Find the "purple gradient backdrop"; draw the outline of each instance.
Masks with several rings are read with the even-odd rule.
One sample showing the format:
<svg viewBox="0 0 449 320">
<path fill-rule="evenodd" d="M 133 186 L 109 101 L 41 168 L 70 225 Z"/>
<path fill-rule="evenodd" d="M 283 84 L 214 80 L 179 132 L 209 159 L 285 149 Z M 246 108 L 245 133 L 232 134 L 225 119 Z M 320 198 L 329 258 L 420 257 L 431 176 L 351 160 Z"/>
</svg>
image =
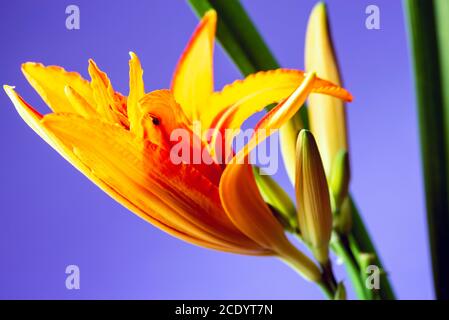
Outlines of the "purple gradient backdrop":
<svg viewBox="0 0 449 320">
<path fill-rule="evenodd" d="M 255 299 L 293 299 L 322 298 L 319 291 L 275 259 L 246 257 L 210 251 L 184 243 L 163 233 L 127 211 L 108 197 L 65 161 L 26 126 L 16 113 L 5 94 L 1 92 L 0 97 L 0 142 L 2 153 L 0 170 L 1 190 L 0 238 L 0 298 L 56 298 L 214 299 L 242 298 Z M 433 298 L 427 239 L 413 88 L 401 4 L 400 0 L 336 0 L 328 2 L 335 41 L 346 85 L 357 99 L 349 108 L 350 137 L 353 174 L 352 190 L 377 245 L 400 298 Z M 87 59 L 92 57 L 109 75 L 116 89 L 124 93 L 128 90 L 128 51 L 133 50 L 140 56 L 145 72 L 146 90 L 168 87 L 176 61 L 198 21 L 184 1 L 129 1 L 84 0 L 68 1 L 19 1 L 0 2 L 0 29 L 2 33 L 2 49 L 0 53 L 0 83 L 15 85 L 20 93 L 41 111 L 45 110 L 44 104 L 27 83 L 20 71 L 20 63 L 27 61 L 37 61 L 79 71 L 86 77 Z M 244 0 L 244 4 L 283 67 L 303 68 L 303 46 L 306 21 L 315 0 Z M 218 87 L 241 76 L 220 48 L 216 52 L 216 81 Z M 81 30 L 69 32 L 65 27 L 65 7 L 74 3 L 81 8 Z M 365 28 L 365 7 L 376 3 L 381 9 L 381 31 L 370 31 Z M 70 264 L 79 265 L 81 270 L 81 291 L 65 289 L 65 267 Z M 285 172 L 278 175 L 283 184 L 288 184 Z M 345 277 L 341 266 L 336 266 L 340 277 Z"/>
</svg>

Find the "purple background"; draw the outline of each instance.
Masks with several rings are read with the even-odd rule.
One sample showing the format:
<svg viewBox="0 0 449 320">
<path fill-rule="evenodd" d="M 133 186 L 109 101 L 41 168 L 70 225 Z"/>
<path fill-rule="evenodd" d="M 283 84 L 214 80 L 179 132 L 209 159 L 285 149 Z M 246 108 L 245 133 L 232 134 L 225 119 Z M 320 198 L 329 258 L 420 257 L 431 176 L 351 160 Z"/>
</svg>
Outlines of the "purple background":
<svg viewBox="0 0 449 320">
<path fill-rule="evenodd" d="M 127 211 L 108 197 L 65 161 L 26 126 L 16 113 L 6 94 L 0 93 L 1 192 L 0 237 L 0 298 L 38 298 L 87 299 L 108 298 L 165 299 L 216 298 L 295 299 L 322 298 L 314 285 L 304 281 L 280 262 L 271 258 L 246 257 L 210 251 L 184 243 L 163 233 Z M 357 99 L 349 107 L 350 136 L 353 177 L 352 190 L 382 256 L 400 298 L 433 298 L 427 238 L 413 89 L 401 1 L 328 0 L 335 41 L 346 85 Z M 27 61 L 37 61 L 79 71 L 86 77 L 87 59 L 92 57 L 109 75 L 116 89 L 126 94 L 128 89 L 128 51 L 133 50 L 140 56 L 145 72 L 146 90 L 168 87 L 176 61 L 198 21 L 186 3 L 180 0 L 138 1 L 134 0 L 106 1 L 25 1 L 0 1 L 0 29 L 2 33 L 2 48 L 0 52 L 0 79 L 2 84 L 16 85 L 19 92 L 43 113 L 45 105 L 27 83 L 20 71 L 20 63 Z M 303 68 L 303 46 L 306 22 L 315 0 L 244 0 L 244 4 L 283 67 Z M 220 48 L 216 52 L 216 88 L 241 76 Z M 71 32 L 65 28 L 65 7 L 74 3 L 81 8 L 81 30 Z M 381 30 L 371 31 L 365 28 L 365 7 L 376 3 L 381 9 Z M 81 290 L 66 290 L 65 285 L 65 266 L 75 264 L 81 268 Z M 336 266 L 340 278 L 345 277 L 341 266 Z M 282 172 L 278 177 L 287 185 L 286 175 Z"/>
</svg>

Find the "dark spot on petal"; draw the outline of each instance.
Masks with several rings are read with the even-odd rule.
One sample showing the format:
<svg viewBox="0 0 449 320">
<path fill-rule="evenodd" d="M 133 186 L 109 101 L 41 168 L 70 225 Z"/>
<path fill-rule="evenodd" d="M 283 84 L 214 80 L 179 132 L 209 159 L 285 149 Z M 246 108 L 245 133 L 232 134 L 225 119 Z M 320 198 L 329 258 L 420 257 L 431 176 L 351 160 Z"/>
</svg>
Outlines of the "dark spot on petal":
<svg viewBox="0 0 449 320">
<path fill-rule="evenodd" d="M 160 119 L 156 117 L 152 117 L 152 123 L 157 126 L 160 124 Z"/>
</svg>

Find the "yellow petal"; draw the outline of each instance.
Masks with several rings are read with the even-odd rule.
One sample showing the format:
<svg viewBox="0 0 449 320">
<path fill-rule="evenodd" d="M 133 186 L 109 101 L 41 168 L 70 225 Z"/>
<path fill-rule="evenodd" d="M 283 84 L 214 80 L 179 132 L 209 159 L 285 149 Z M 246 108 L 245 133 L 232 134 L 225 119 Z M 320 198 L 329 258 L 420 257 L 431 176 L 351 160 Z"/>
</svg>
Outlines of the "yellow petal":
<svg viewBox="0 0 449 320">
<path fill-rule="evenodd" d="M 94 105 L 94 100 L 92 91 L 89 82 L 84 79 L 76 72 L 66 72 L 63 68 L 56 66 L 45 66 L 39 63 L 28 62 L 22 65 L 22 71 L 29 82 L 51 109 L 55 112 L 76 112 L 66 96 L 64 90 L 66 86 L 72 87 L 85 101 L 91 105 Z"/>
<path fill-rule="evenodd" d="M 120 108 L 116 105 L 116 99 L 115 92 L 109 79 L 107 75 L 102 71 L 98 67 L 93 60 L 89 60 L 89 64 L 88 71 L 91 77 L 91 86 L 93 93 L 95 101 L 95 105 L 98 113 L 106 120 L 113 123 L 119 123 L 120 120 L 116 111 Z"/>
<path fill-rule="evenodd" d="M 94 106 L 90 105 L 76 90 L 69 86 L 66 86 L 64 90 L 67 98 L 69 101 L 75 113 L 87 118 L 92 117 L 98 116 Z"/>
<path fill-rule="evenodd" d="M 313 136 L 308 130 L 302 130 L 298 136 L 297 151 L 296 181 L 295 185 L 299 226 L 303 240 L 310 245 L 316 258 L 320 263 L 324 264 L 328 262 L 329 245 L 332 229 L 332 215 L 329 191 L 325 173 L 317 146 Z"/>
<path fill-rule="evenodd" d="M 208 100 L 213 91 L 213 58 L 214 40 L 217 16 L 215 11 L 211 10 L 206 13 L 195 31 L 179 61 L 174 74 L 171 87 L 176 100 L 183 108 L 187 116 L 191 121 L 199 119 L 202 113 L 209 107 Z"/>
<path fill-rule="evenodd" d="M 105 183 L 118 194 L 126 198 L 128 202 L 138 209 L 133 211 L 150 221 L 156 221 L 177 231 L 176 235 L 181 234 L 189 236 L 202 242 L 204 246 L 215 249 L 247 254 L 267 254 L 265 250 L 241 233 L 226 216 L 220 204 L 217 186 L 190 165 L 175 165 L 170 161 L 169 152 L 148 141 L 137 139 L 135 135 L 117 125 L 103 122 L 98 119 L 85 119 L 71 114 L 51 114 L 43 118 L 42 122 L 45 128 L 59 138 L 97 178 Z"/>
<path fill-rule="evenodd" d="M 193 158 L 194 153 L 198 151 L 202 154 L 205 147 L 204 143 L 193 131 L 180 105 L 175 101 L 171 90 L 162 89 L 153 91 L 144 95 L 138 102 L 141 118 L 139 122 L 142 127 L 143 133 L 143 138 L 150 140 L 161 148 L 171 151 L 173 146 L 179 143 L 183 144 L 189 151 L 190 159 L 190 163 L 194 163 L 202 173 L 208 176 L 212 181 L 218 185 L 219 178 L 223 170 L 221 165 L 213 163 L 206 163 L 202 161 L 196 162 Z M 181 130 L 189 135 L 188 141 L 178 141 L 178 139 L 172 139 L 172 135 L 177 130 Z"/>
<path fill-rule="evenodd" d="M 322 158 L 326 174 L 329 175 L 336 154 L 341 150 L 348 150 L 346 127 L 346 115 L 344 103 L 340 100 L 327 96 L 313 94 L 309 97 L 308 104 L 308 110 L 310 127 L 317 141 Z M 316 72 L 318 76 L 329 80 L 341 86 L 341 81 L 335 54 L 329 29 L 326 11 L 326 7 L 324 3 L 319 3 L 313 10 L 310 16 L 307 31 L 305 50 L 305 60 L 306 70 Z"/>
<path fill-rule="evenodd" d="M 280 103 L 264 116 L 255 127 L 256 133 L 245 147 L 237 153 L 235 160 L 241 162 L 244 157 L 260 143 L 272 134 L 273 130 L 277 130 L 289 120 L 301 108 L 308 96 L 312 91 L 319 92 L 326 94 L 336 95 L 350 99 L 351 95 L 343 89 L 337 86 L 316 77 L 314 73 L 305 74 L 300 84 L 287 99 Z M 239 129 L 248 117 L 262 109 L 264 104 L 247 103 L 243 98 L 243 104 L 237 103 L 225 109 L 218 120 L 214 119 L 213 121 L 215 133 L 211 142 L 213 148 L 218 133 L 223 133 L 227 129 Z M 232 140 L 228 138 L 228 142 Z"/>
<path fill-rule="evenodd" d="M 243 80 L 239 80 L 231 84 L 224 87 L 222 91 L 214 93 L 211 98 L 210 104 L 210 108 L 206 109 L 202 118 L 203 123 L 207 128 L 212 123 L 215 117 L 227 108 L 238 109 L 238 112 L 234 118 L 231 127 L 236 128 L 240 127 L 241 123 L 254 113 L 263 110 L 267 105 L 280 102 L 292 94 L 295 89 L 304 81 L 306 75 L 303 71 L 284 69 L 278 69 L 276 70 L 259 72 L 249 76 Z M 347 100 L 352 100 L 351 95 L 345 90 L 327 81 L 321 79 L 317 79 L 314 83 L 313 92 L 323 93 Z"/>
<path fill-rule="evenodd" d="M 140 120 L 142 115 L 139 107 L 138 102 L 145 94 L 143 77 L 143 71 L 139 60 L 137 56 L 132 52 L 130 52 L 129 69 L 129 89 L 130 87 L 127 103 L 127 112 L 130 124 L 130 130 L 140 137 L 144 136 L 143 135 L 143 129 Z"/>
<path fill-rule="evenodd" d="M 241 231 L 260 245 L 291 264 L 307 279 L 317 282 L 320 278 L 320 272 L 313 262 L 300 252 L 295 249 L 285 236 L 283 228 L 274 216 L 264 201 L 255 182 L 251 165 L 247 164 L 238 164 L 234 163 L 227 166 L 220 182 L 220 196 L 224 207 L 229 217 Z"/>
<path fill-rule="evenodd" d="M 268 249 L 274 250 L 277 246 L 277 242 L 279 238 L 283 239 L 284 235 L 283 228 L 272 214 L 259 192 L 252 173 L 252 168 L 249 164 L 245 165 L 231 164 L 227 166 L 220 182 L 220 195 L 225 209 L 230 218 L 239 229 L 262 246 Z"/>
<path fill-rule="evenodd" d="M 79 155 L 75 154 L 76 149 L 73 145 L 61 140 L 53 131 L 48 129 L 42 122 L 43 117 L 23 100 L 10 86 L 3 86 L 6 92 L 12 101 L 19 114 L 29 126 L 76 168 L 79 170 L 105 192 L 124 206 L 135 213 L 140 217 L 168 233 L 185 241 L 201 246 L 217 250 L 246 254 L 259 255 L 264 255 L 268 253 L 243 237 L 245 246 L 249 242 L 248 246 L 239 247 L 221 244 L 216 241 L 208 241 L 205 236 L 197 237 L 194 232 L 185 232 L 181 229 L 178 229 L 172 224 L 163 219 L 159 219 L 145 210 L 146 208 L 140 204 L 133 201 L 136 197 L 129 197 L 128 189 L 117 189 L 109 177 L 109 173 L 103 172 L 103 176 L 97 175 L 97 172 L 80 160 Z M 49 115 L 45 121 L 50 123 L 53 118 L 60 119 L 65 123 L 66 118 L 73 119 L 81 119 L 75 115 L 66 114 L 65 116 L 59 115 Z M 97 133 L 98 127 L 93 126 L 92 130 Z M 98 123 L 97 119 L 94 123 Z M 239 239 L 239 237 L 234 238 Z"/>
<path fill-rule="evenodd" d="M 13 103 L 17 111 L 24 121 L 37 133 L 45 140 L 48 142 L 48 138 L 43 131 L 41 127 L 40 122 L 43 116 L 37 111 L 23 100 L 23 98 L 17 94 L 12 86 L 4 85 L 3 87 L 8 96 Z"/>
<path fill-rule="evenodd" d="M 17 111 L 22 118 L 31 128 L 68 161 L 96 184 L 104 191 L 128 208 L 132 207 L 134 206 L 130 203 L 122 196 L 95 176 L 89 168 L 88 168 L 74 155 L 73 150 L 65 145 L 50 131 L 43 126 L 41 120 L 44 117 L 28 104 L 15 92 L 13 87 L 9 86 L 3 86 L 6 92 L 13 103 Z"/>
<path fill-rule="evenodd" d="M 241 163 L 244 158 L 259 144 L 273 133 L 274 133 L 274 130 L 278 129 L 294 116 L 303 105 L 308 96 L 314 87 L 316 79 L 315 73 L 310 73 L 296 90 L 283 102 L 279 104 L 267 113 L 257 124 L 255 128 L 255 133 L 248 143 L 237 154 L 234 158 L 233 162 Z"/>
<path fill-rule="evenodd" d="M 142 137 L 150 137 L 152 141 L 162 144 L 164 142 L 169 142 L 171 133 L 177 129 L 184 129 L 188 130 L 188 121 L 183 111 L 180 106 L 175 100 L 171 91 L 169 90 L 164 89 L 153 91 L 144 95 L 138 102 L 140 117 L 138 121 L 143 131 Z"/>
<path fill-rule="evenodd" d="M 301 117 L 300 113 L 297 113 L 289 121 L 280 128 L 279 135 L 279 139 L 284 166 L 287 172 L 289 178 L 293 186 L 295 183 L 295 178 L 296 156 L 296 146 L 297 138 L 299 133 L 304 127 Z"/>
</svg>

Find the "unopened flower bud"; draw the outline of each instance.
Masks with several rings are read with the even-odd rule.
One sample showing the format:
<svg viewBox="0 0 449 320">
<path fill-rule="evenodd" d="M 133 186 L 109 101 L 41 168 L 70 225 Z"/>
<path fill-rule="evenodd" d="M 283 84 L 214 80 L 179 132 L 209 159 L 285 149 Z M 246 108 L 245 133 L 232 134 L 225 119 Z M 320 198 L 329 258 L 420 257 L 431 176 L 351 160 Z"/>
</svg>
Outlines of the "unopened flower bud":
<svg viewBox="0 0 449 320">
<path fill-rule="evenodd" d="M 309 245 L 315 257 L 321 264 L 325 264 L 328 260 L 329 245 L 332 229 L 332 215 L 330 201 L 329 190 L 323 166 L 315 139 L 310 131 L 302 130 L 298 136 L 297 149 L 296 181 L 295 185 L 299 226 L 303 240 Z"/>
<path fill-rule="evenodd" d="M 333 199 L 334 203 L 334 207 L 337 211 L 340 208 L 345 198 L 347 197 L 348 193 L 350 177 L 350 172 L 349 159 L 348 154 L 346 150 L 340 150 L 337 154 L 333 162 L 332 168 L 329 181 L 329 184 Z"/>
<path fill-rule="evenodd" d="M 293 186 L 295 182 L 296 151 L 296 144 L 298 135 L 301 130 L 304 129 L 303 123 L 301 119 L 300 113 L 298 113 L 290 119 L 287 123 L 280 128 L 279 135 L 281 151 L 284 163 L 285 168 L 288 176 Z"/>
<path fill-rule="evenodd" d="M 329 175 L 334 160 L 337 154 L 341 149 L 348 150 L 347 141 L 345 105 L 341 100 L 323 95 L 317 94 L 311 94 L 308 100 L 308 111 L 310 128 L 314 135 L 318 144 L 326 174 Z M 326 7 L 324 3 L 320 3 L 315 6 L 310 16 L 307 29 L 305 49 L 305 59 L 306 71 L 311 72 L 316 72 L 319 77 L 330 81 L 341 86 L 341 80 L 330 33 L 326 11 Z"/>
<path fill-rule="evenodd" d="M 279 216 L 276 216 L 283 226 L 289 231 L 293 232 L 298 229 L 298 224 L 296 216 L 296 209 L 292 201 L 289 196 L 276 182 L 271 176 L 262 174 L 255 172 L 254 177 L 259 190 L 265 202 L 271 206 Z M 260 170 L 256 168 L 253 170 L 257 171 Z"/>
</svg>

